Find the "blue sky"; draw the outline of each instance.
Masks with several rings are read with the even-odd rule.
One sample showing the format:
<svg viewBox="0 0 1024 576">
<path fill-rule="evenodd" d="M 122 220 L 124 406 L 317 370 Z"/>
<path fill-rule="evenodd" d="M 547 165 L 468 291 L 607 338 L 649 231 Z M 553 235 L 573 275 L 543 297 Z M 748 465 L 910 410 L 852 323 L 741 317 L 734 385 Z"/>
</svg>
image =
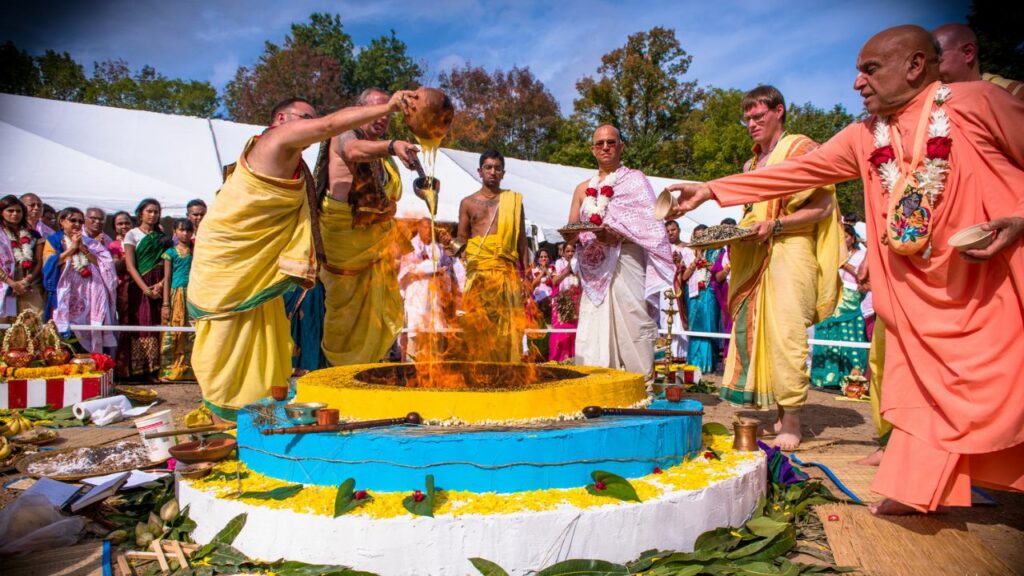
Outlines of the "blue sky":
<svg viewBox="0 0 1024 576">
<path fill-rule="evenodd" d="M 210 81 L 220 90 L 240 65 L 252 65 L 262 52 L 265 40 L 281 43 L 292 22 L 306 21 L 313 11 L 337 13 L 358 47 L 393 28 L 428 72 L 428 84 L 441 71 L 466 62 L 492 69 L 527 65 L 555 96 L 565 113 L 572 110 L 576 79 L 596 72 L 602 54 L 622 45 L 629 34 L 659 26 L 674 28 L 684 49 L 694 58 L 688 76 L 703 85 L 749 89 L 763 82 L 778 86 L 790 102 L 830 107 L 838 102 L 856 114 L 862 105 L 852 86 L 856 53 L 870 35 L 892 25 L 912 23 L 931 29 L 946 22 L 965 22 L 969 1 L 827 1 L 754 2 L 734 0 L 657 2 L 578 0 L 517 1 L 427 0 L 416 2 L 392 0 L 252 0 L 200 1 L 188 0 L 32 1 L 8 0 L 0 30 L 0 40 L 9 40 L 35 54 L 49 48 L 68 52 L 91 73 L 92 61 L 123 57 L 134 70 L 147 63 L 166 75 Z"/>
</svg>

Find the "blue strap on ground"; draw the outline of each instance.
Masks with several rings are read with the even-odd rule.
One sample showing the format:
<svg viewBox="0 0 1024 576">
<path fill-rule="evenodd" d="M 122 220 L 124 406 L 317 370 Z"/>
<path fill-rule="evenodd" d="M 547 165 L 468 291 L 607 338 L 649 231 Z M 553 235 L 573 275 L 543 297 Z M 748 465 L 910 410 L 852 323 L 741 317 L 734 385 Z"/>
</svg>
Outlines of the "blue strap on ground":
<svg viewBox="0 0 1024 576">
<path fill-rule="evenodd" d="M 845 494 L 854 502 L 859 504 L 863 504 L 863 501 L 844 485 L 828 467 L 819 463 L 810 462 L 804 463 L 797 457 L 795 453 L 791 453 L 789 456 L 793 462 L 801 466 L 813 466 L 818 468 L 823 471 L 830 480 Z"/>
<path fill-rule="evenodd" d="M 102 566 L 102 570 L 103 576 L 113 576 L 113 573 L 111 559 L 111 543 L 108 539 L 103 541 Z"/>
</svg>

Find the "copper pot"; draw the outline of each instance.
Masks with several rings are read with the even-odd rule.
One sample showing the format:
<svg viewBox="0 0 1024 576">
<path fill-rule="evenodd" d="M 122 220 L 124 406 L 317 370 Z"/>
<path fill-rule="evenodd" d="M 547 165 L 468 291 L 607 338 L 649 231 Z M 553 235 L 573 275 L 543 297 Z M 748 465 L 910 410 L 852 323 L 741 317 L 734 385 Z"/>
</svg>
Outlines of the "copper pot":
<svg viewBox="0 0 1024 576">
<path fill-rule="evenodd" d="M 757 440 L 758 422 L 756 421 L 733 422 L 734 432 L 734 441 L 733 448 L 738 451 L 757 451 L 759 448 L 757 444 Z"/>
<path fill-rule="evenodd" d="M 25 349 L 15 349 L 13 348 L 4 353 L 4 361 L 9 367 L 20 368 L 28 366 L 33 361 L 33 355 Z"/>
<path fill-rule="evenodd" d="M 455 110 L 450 98 L 440 90 L 426 87 L 420 87 L 415 92 L 418 98 L 409 101 L 409 110 L 405 117 L 405 123 L 413 133 L 421 140 L 432 141 L 440 140 L 448 131 L 453 120 Z"/>
<path fill-rule="evenodd" d="M 340 416 L 338 409 L 329 409 L 325 408 L 317 411 L 317 423 L 321 426 L 330 426 L 338 424 Z"/>
<path fill-rule="evenodd" d="M 289 391 L 289 386 L 271 386 L 271 395 L 274 400 L 279 401 L 283 401 L 287 399 Z"/>
<path fill-rule="evenodd" d="M 44 349 L 42 356 L 43 361 L 49 366 L 57 366 L 65 364 L 70 360 L 71 354 L 67 349 L 60 346 L 52 347 L 52 346 Z"/>
<path fill-rule="evenodd" d="M 670 385 L 665 388 L 665 396 L 668 401 L 673 402 L 678 402 L 682 401 L 683 391 L 682 387 L 678 386 Z"/>
</svg>

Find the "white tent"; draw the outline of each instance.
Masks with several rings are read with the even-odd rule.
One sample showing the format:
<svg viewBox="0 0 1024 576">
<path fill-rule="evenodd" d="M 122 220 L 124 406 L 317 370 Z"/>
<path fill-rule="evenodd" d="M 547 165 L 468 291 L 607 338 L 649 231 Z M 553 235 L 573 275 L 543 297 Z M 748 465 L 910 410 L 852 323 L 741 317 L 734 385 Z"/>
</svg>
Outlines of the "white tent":
<svg viewBox="0 0 1024 576">
<path fill-rule="evenodd" d="M 245 141 L 264 127 L 238 123 L 0 94 L 0 139 L 4 152 L 0 157 L 0 195 L 34 192 L 55 208 L 97 206 L 108 211 L 133 210 L 142 198 L 153 197 L 160 201 L 167 215 L 183 215 L 188 200 L 199 197 L 210 203 L 221 182 L 221 165 L 236 161 Z M 548 235 L 565 223 L 574 186 L 593 175 L 593 170 L 509 158 L 506 163 L 506 175 L 502 186 L 522 192 L 527 220 Z M 457 221 L 459 201 L 480 187 L 477 171 L 479 154 L 443 149 L 437 155 L 435 174 L 442 183 L 438 211 L 439 220 Z M 724 209 L 710 202 L 680 221 L 686 238 L 698 221 L 713 225 L 726 216 L 738 217 L 739 209 Z M 408 216 L 426 213 L 425 205 L 412 194 L 411 184 L 415 174 L 402 168 L 404 191 L 398 214 Z M 655 191 L 679 180 L 651 178 Z M 315 160 L 317 147 L 312 147 L 303 155 L 311 165 Z"/>
</svg>

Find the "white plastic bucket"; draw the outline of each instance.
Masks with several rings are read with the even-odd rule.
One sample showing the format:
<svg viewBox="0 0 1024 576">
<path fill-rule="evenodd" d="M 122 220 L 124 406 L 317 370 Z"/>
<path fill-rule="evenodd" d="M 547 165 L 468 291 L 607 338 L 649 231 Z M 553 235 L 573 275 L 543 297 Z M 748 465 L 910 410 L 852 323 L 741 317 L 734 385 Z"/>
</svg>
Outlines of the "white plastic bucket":
<svg viewBox="0 0 1024 576">
<path fill-rule="evenodd" d="M 148 450 L 150 461 L 165 461 L 170 457 L 169 448 L 177 444 L 174 436 L 154 439 L 147 439 L 145 434 L 170 431 L 172 423 L 171 410 L 167 409 L 136 420 L 135 424 L 144 443 Z"/>
</svg>

